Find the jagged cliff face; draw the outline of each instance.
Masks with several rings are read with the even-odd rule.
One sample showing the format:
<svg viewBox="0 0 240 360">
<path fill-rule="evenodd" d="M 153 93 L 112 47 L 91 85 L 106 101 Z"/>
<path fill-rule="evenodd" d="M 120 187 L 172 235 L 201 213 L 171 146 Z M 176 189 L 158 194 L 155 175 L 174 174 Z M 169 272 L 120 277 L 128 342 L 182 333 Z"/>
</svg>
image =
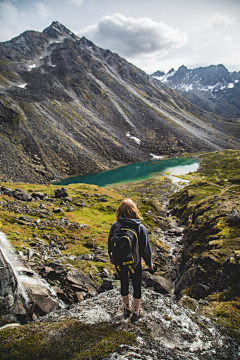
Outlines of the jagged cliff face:
<svg viewBox="0 0 240 360">
<path fill-rule="evenodd" d="M 228 118 L 240 118 L 240 72 L 230 72 L 222 65 L 218 65 L 216 66 L 212 65 L 208 67 L 202 67 L 194 69 L 189 69 L 185 66 L 181 66 L 176 72 L 173 68 L 166 74 L 160 71 L 155 72 L 152 76 L 178 92 L 183 97 L 205 111 L 213 112 L 221 116 Z"/>
<path fill-rule="evenodd" d="M 0 144 L 1 180 L 10 179 L 14 181 L 33 182 L 40 183 L 69 176 L 88 173 L 111 168 L 125 163 L 149 160 L 152 154 L 174 156 L 205 150 L 214 150 L 224 148 L 239 148 L 236 130 L 237 124 L 226 122 L 199 110 L 166 86 L 110 51 L 99 48 L 85 38 L 79 38 L 58 22 L 54 23 L 42 32 L 28 31 L 10 41 L 0 44 L 1 59 L 0 64 Z"/>
</svg>

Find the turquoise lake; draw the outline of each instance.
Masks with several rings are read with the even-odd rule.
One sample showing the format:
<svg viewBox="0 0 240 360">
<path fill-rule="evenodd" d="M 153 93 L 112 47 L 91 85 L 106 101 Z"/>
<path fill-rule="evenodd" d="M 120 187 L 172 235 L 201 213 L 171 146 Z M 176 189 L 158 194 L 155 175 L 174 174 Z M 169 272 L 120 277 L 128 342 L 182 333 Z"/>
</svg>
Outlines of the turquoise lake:
<svg viewBox="0 0 240 360">
<path fill-rule="evenodd" d="M 130 164 L 123 166 L 110 170 L 86 175 L 71 177 L 59 182 L 55 182 L 54 185 L 67 185 L 77 183 L 93 184 L 102 187 L 106 187 L 112 185 L 128 183 L 132 183 L 145 180 L 149 178 L 156 178 L 168 172 L 172 175 L 183 175 L 192 172 L 196 171 L 198 167 L 198 160 L 195 158 L 175 158 L 171 159 L 155 160 L 146 162 Z"/>
</svg>

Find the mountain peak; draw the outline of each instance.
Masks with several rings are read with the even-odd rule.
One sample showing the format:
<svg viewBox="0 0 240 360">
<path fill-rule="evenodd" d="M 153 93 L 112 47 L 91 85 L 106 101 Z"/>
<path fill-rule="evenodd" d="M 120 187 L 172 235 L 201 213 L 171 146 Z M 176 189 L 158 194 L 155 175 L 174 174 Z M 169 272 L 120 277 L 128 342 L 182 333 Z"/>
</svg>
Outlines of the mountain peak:
<svg viewBox="0 0 240 360">
<path fill-rule="evenodd" d="M 184 65 L 180 66 L 178 69 L 178 71 L 182 71 L 180 72 L 188 70 L 186 66 Z"/>
<path fill-rule="evenodd" d="M 80 39 L 72 32 L 59 22 L 57 21 L 53 21 L 51 25 L 42 31 L 48 36 L 48 37 L 53 39 L 57 39 L 60 37 L 70 37 L 76 40 Z"/>
<path fill-rule="evenodd" d="M 189 69 L 183 65 L 179 67 L 177 71 L 170 70 L 166 75 L 162 75 L 160 71 L 151 75 L 157 78 L 168 86 L 179 92 L 186 99 L 190 101 L 198 107 L 206 111 L 214 112 L 221 116 L 228 118 L 238 118 L 240 113 L 239 91 L 240 79 L 240 72 L 230 73 L 226 67 L 222 64 L 212 65 L 205 67 L 201 67 L 193 69 Z"/>
</svg>

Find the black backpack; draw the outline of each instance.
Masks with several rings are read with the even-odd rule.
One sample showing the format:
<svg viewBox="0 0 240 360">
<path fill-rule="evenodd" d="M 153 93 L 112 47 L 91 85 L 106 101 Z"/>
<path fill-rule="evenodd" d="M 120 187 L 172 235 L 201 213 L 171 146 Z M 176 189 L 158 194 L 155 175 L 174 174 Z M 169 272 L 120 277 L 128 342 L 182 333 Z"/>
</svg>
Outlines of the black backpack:
<svg viewBox="0 0 240 360">
<path fill-rule="evenodd" d="M 133 273 L 140 261 L 140 255 L 139 250 L 138 237 L 136 231 L 122 224 L 118 224 L 116 228 L 111 239 L 111 249 L 112 253 L 111 255 L 111 259 L 113 263 L 117 268 L 120 272 L 122 266 L 128 266 L 131 272 Z"/>
</svg>

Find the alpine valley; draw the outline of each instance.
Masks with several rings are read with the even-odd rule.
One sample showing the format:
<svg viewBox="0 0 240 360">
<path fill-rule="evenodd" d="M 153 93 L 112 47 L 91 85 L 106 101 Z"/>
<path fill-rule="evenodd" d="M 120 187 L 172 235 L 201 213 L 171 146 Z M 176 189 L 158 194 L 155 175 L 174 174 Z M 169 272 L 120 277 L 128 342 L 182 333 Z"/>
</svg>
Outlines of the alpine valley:
<svg viewBox="0 0 240 360">
<path fill-rule="evenodd" d="M 54 22 L 42 32 L 28 31 L 9 41 L 0 44 L 0 241 L 0 359 L 9 360 L 94 360 L 239 360 L 240 350 L 240 140 L 240 124 L 237 101 L 231 105 L 227 95 L 226 106 L 232 109 L 226 117 L 192 104 L 181 95 L 168 74 L 163 76 L 171 83 L 165 84 L 132 65 L 117 55 L 96 46 L 85 38 L 79 38 L 58 22 Z M 129 196 L 137 205 L 149 235 L 155 272 L 148 271 L 143 261 L 142 290 L 142 316 L 135 324 L 125 317 L 120 292 L 120 282 L 114 266 L 108 261 L 108 234 L 120 202 Z M 61 186 L 51 181 L 114 168 L 124 164 L 148 161 L 162 155 L 167 158 L 195 156 L 199 162 L 198 171 L 175 177 L 163 176 L 109 188 L 80 183 Z M 238 87 L 238 73 L 224 83 L 226 93 Z M 196 73 L 199 84 L 192 87 L 210 89 L 216 82 L 203 84 Z M 189 75 L 189 82 L 181 85 L 191 87 L 192 73 L 183 68 Z M 226 68 L 218 66 L 217 70 L 225 72 Z M 219 94 L 225 91 L 219 87 Z"/>
<path fill-rule="evenodd" d="M 144 161 L 152 159 L 152 154 L 173 157 L 204 151 L 219 150 L 227 148 L 238 149 L 240 144 L 239 135 L 239 121 L 227 119 L 200 110 L 161 82 L 155 79 L 112 52 L 99 48 L 85 38 L 79 38 L 58 22 L 54 22 L 42 32 L 28 31 L 9 41 L 0 44 L 0 132 L 0 153 L 1 171 L 0 180 L 7 180 L 40 183 L 112 168 L 126 163 Z"/>
</svg>

